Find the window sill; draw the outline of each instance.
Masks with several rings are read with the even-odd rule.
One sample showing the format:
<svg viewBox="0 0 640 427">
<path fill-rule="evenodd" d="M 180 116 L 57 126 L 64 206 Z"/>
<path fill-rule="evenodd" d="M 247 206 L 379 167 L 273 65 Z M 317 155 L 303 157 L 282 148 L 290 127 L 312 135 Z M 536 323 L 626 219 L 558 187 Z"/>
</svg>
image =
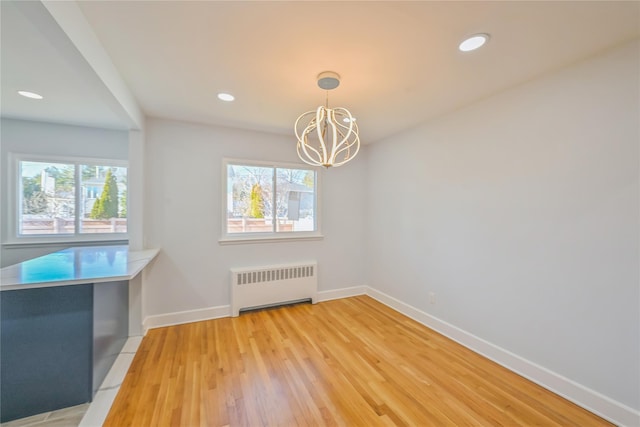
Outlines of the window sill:
<svg viewBox="0 0 640 427">
<path fill-rule="evenodd" d="M 311 233 L 309 234 L 283 235 L 255 235 L 249 236 L 245 235 L 235 236 L 227 236 L 220 239 L 218 241 L 220 245 L 248 244 L 255 243 L 270 243 L 281 242 L 304 241 L 315 241 L 324 239 L 324 235 L 317 233 Z"/>
<path fill-rule="evenodd" d="M 39 238 L 37 237 L 21 239 L 17 238 L 2 243 L 2 247 L 6 249 L 34 247 L 73 246 L 84 246 L 107 245 L 128 245 L 128 236 L 119 234 L 118 236 L 108 236 L 100 237 L 94 236 L 91 238 L 80 239 L 56 238 Z"/>
</svg>

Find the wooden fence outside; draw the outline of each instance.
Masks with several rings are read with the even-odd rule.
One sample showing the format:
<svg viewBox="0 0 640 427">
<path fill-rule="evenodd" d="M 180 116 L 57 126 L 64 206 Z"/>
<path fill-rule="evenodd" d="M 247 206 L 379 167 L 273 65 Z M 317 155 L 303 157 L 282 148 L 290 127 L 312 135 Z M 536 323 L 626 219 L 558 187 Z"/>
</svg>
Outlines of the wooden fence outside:
<svg viewBox="0 0 640 427">
<path fill-rule="evenodd" d="M 272 232 L 273 230 L 271 219 L 257 218 L 227 218 L 227 233 L 256 232 Z M 280 231 L 293 231 L 293 223 L 286 220 L 278 220 L 278 225 L 277 229 Z"/>
<path fill-rule="evenodd" d="M 25 235 L 46 234 L 73 234 L 75 225 L 73 219 L 55 218 L 47 218 L 43 219 L 23 219 L 21 225 L 21 234 Z M 82 219 L 81 224 L 81 233 L 125 233 L 127 230 L 127 218 L 112 218 L 103 220 L 91 219 Z"/>
</svg>

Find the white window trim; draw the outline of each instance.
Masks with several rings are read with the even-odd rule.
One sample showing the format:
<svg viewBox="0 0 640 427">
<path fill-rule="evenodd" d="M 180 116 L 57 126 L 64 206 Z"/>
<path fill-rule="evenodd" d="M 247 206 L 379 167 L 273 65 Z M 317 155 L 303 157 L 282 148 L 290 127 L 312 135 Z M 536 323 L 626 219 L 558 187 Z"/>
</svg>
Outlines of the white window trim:
<svg viewBox="0 0 640 427">
<path fill-rule="evenodd" d="M 127 168 L 127 175 L 129 175 L 129 169 L 128 162 L 124 160 L 112 159 L 46 155 L 39 154 L 9 153 L 8 198 L 9 204 L 7 214 L 8 234 L 2 245 L 8 247 L 16 247 L 24 245 L 44 246 L 51 244 L 100 242 L 117 242 L 128 241 L 129 233 L 94 233 L 82 234 L 78 233 L 78 223 L 75 224 L 76 232 L 72 235 L 68 234 L 62 235 L 19 235 L 19 217 L 18 213 L 21 179 L 18 175 L 19 169 L 19 162 L 25 161 L 58 163 L 78 165 L 91 165 L 121 167 Z M 75 212 L 78 212 L 80 186 L 76 185 L 75 202 Z M 77 167 L 75 180 L 79 179 L 79 173 Z M 127 198 L 127 212 L 129 202 Z"/>
<path fill-rule="evenodd" d="M 311 166 L 301 163 L 293 163 L 255 160 L 232 158 L 223 158 L 222 166 L 221 193 L 222 202 L 221 219 L 221 237 L 218 241 L 220 245 L 240 244 L 251 243 L 268 243 L 288 241 L 301 241 L 322 240 L 324 237 L 321 232 L 321 208 L 320 204 L 321 196 L 321 175 L 317 169 L 315 171 L 315 213 L 314 218 L 316 230 L 311 232 L 279 232 L 257 233 L 227 233 L 227 165 L 240 165 L 264 167 L 277 168 L 284 168 L 308 170 L 314 170 Z"/>
</svg>

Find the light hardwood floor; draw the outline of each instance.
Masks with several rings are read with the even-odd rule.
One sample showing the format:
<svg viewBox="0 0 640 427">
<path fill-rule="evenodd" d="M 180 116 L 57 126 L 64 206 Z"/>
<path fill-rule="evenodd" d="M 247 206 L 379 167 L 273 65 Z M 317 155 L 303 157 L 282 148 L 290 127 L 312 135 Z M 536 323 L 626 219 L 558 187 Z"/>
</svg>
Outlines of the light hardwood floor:
<svg viewBox="0 0 640 427">
<path fill-rule="evenodd" d="M 355 426 L 397 425 L 402 426 L 589 426 L 611 425 L 605 421 L 366 296 L 360 296 L 312 305 L 300 305 L 244 314 L 236 318 L 225 318 L 151 330 L 143 340 L 104 425 L 109 426 L 306 426 L 334 425 Z"/>
</svg>

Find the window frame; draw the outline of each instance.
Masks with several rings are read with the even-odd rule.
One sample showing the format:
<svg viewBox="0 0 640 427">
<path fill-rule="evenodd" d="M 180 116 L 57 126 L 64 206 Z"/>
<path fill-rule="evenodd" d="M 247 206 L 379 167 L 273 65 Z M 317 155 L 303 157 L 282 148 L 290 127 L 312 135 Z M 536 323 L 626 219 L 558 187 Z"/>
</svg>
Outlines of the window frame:
<svg viewBox="0 0 640 427">
<path fill-rule="evenodd" d="M 82 203 L 81 186 L 77 184 L 81 175 L 80 166 L 89 165 L 127 168 L 127 182 L 129 175 L 129 165 L 127 160 L 39 154 L 17 153 L 9 153 L 8 198 L 8 206 L 7 210 L 8 222 L 7 237 L 2 246 L 39 245 L 73 243 L 117 242 L 127 244 L 129 237 L 129 224 L 127 220 L 127 232 L 99 233 L 81 233 L 78 219 L 80 203 Z M 54 163 L 73 165 L 75 169 L 74 174 L 75 189 L 74 194 L 74 233 L 62 234 L 20 234 L 21 202 L 22 181 L 20 162 L 31 162 Z M 127 197 L 127 213 L 129 210 L 129 197 Z"/>
<path fill-rule="evenodd" d="M 321 232 L 321 208 L 320 204 L 321 176 L 318 169 L 302 163 L 297 163 L 230 158 L 223 158 L 222 164 L 221 191 L 221 236 L 218 243 L 222 245 L 231 244 L 256 243 L 264 243 L 284 241 L 315 240 L 320 240 L 324 237 Z M 314 209 L 314 215 L 315 231 L 286 231 L 286 232 L 274 230 L 270 232 L 230 233 L 227 232 L 227 225 L 228 199 L 227 195 L 228 181 L 227 183 L 228 174 L 227 170 L 229 165 L 272 168 L 274 177 L 273 188 L 274 197 L 277 192 L 276 188 L 276 169 L 295 169 L 315 172 Z"/>
</svg>

